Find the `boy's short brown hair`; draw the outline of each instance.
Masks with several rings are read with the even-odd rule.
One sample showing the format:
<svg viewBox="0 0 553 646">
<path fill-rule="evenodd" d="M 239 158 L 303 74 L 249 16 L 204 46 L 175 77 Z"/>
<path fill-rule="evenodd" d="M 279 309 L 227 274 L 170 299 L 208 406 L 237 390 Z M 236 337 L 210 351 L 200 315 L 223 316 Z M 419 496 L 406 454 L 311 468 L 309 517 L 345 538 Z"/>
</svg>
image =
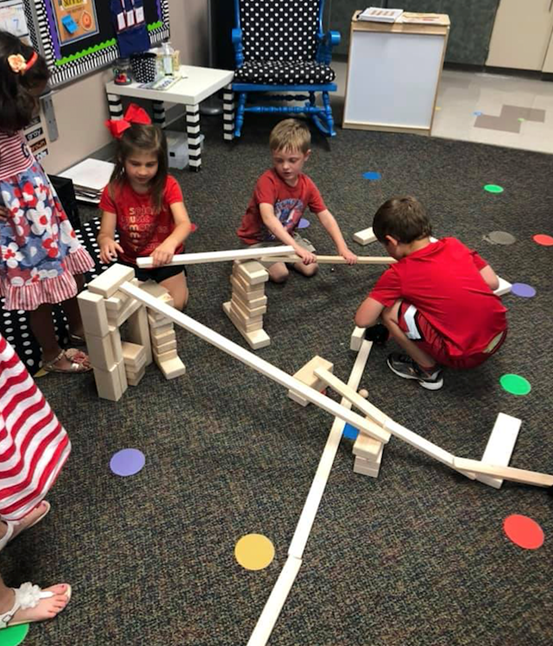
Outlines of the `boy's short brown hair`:
<svg viewBox="0 0 553 646">
<path fill-rule="evenodd" d="M 373 232 L 379 242 L 385 243 L 387 234 L 399 242 L 407 244 L 420 239 L 430 236 L 432 232 L 431 224 L 421 203 L 414 196 L 393 197 L 381 205 L 373 218 Z"/>
<path fill-rule="evenodd" d="M 269 144 L 271 152 L 283 150 L 295 151 L 296 150 L 301 151 L 304 155 L 309 150 L 311 142 L 311 134 L 309 128 L 303 123 L 295 119 L 290 118 L 279 122 L 271 131 Z"/>
</svg>

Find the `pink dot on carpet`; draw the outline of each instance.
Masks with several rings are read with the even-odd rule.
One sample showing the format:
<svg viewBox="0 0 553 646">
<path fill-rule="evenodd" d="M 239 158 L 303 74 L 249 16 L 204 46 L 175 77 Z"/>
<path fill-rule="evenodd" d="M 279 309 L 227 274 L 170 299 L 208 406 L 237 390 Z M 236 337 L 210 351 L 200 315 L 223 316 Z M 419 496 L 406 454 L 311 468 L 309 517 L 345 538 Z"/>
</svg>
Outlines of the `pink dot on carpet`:
<svg viewBox="0 0 553 646">
<path fill-rule="evenodd" d="M 545 234 L 538 234 L 533 236 L 533 240 L 538 244 L 539 244 L 543 246 L 553 246 L 553 237 Z"/>
<path fill-rule="evenodd" d="M 517 545 L 525 549 L 536 549 L 542 546 L 544 542 L 544 533 L 540 525 L 528 516 L 518 514 L 514 514 L 505 518 L 503 525 L 504 532 L 511 541 Z"/>
</svg>

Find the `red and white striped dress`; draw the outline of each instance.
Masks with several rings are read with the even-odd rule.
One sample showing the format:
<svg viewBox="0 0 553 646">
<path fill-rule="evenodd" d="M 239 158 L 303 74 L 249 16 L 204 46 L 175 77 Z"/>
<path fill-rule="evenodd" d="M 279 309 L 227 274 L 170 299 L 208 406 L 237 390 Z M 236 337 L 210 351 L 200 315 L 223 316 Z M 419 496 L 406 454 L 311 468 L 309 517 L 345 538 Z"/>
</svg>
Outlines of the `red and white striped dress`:
<svg viewBox="0 0 553 646">
<path fill-rule="evenodd" d="M 22 519 L 40 503 L 54 483 L 71 450 L 71 445 L 67 434 L 10 344 L 0 334 L 0 519 L 14 521 Z"/>
</svg>

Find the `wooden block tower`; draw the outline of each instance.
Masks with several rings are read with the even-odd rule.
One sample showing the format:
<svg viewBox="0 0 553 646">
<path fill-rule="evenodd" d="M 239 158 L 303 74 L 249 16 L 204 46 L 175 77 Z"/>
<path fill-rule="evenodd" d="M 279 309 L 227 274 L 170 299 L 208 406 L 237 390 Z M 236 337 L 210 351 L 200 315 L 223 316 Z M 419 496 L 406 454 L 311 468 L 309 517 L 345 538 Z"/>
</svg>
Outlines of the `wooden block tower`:
<svg viewBox="0 0 553 646">
<path fill-rule="evenodd" d="M 238 330 L 246 340 L 253 350 L 268 346 L 270 342 L 270 338 L 263 329 L 263 316 L 267 310 L 267 298 L 264 293 L 265 285 L 269 277 L 268 271 L 258 261 L 234 261 L 232 274 L 230 278 L 232 289 L 231 300 L 223 304 L 223 309 Z"/>
<path fill-rule="evenodd" d="M 326 386 L 320 379 L 315 376 L 314 372 L 316 368 L 323 368 L 332 373 L 334 364 L 317 355 L 294 374 L 295 378 L 308 386 L 321 392 L 325 390 Z M 294 401 L 305 407 L 309 402 L 305 398 L 291 390 L 288 391 L 288 396 Z"/>
</svg>

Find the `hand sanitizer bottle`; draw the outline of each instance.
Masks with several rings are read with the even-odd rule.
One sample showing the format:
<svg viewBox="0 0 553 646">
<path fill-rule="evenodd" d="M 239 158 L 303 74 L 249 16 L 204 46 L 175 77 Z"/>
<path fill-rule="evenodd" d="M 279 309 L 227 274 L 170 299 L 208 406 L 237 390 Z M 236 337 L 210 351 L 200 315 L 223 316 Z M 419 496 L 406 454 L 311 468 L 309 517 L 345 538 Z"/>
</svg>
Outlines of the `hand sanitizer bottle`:
<svg viewBox="0 0 553 646">
<path fill-rule="evenodd" d="M 169 41 L 165 41 L 162 45 L 162 50 L 163 66 L 164 72 L 166 76 L 173 76 L 173 58 L 174 50 Z"/>
</svg>

